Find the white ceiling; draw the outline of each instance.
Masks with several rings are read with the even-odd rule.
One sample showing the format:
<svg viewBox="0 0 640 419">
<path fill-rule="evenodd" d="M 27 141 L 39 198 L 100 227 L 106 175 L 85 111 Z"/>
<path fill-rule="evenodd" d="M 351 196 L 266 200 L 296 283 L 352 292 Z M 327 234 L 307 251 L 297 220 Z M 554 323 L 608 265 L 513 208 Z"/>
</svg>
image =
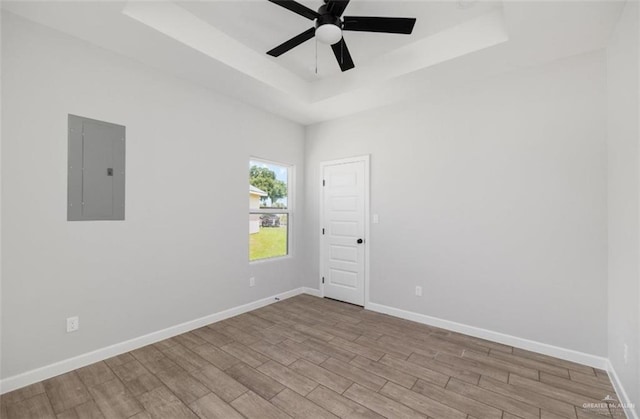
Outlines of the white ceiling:
<svg viewBox="0 0 640 419">
<path fill-rule="evenodd" d="M 319 44 L 316 75 L 316 44 L 313 39 L 278 58 L 267 56 L 266 51 L 310 27 L 312 22 L 265 0 L 208 1 L 70 2 L 2 1 L 3 9 L 135 59 L 144 63 L 304 124 L 340 117 L 422 95 L 444 93 L 448 88 L 511 70 L 603 48 L 621 11 L 623 3 L 618 1 L 523 1 L 487 2 L 472 0 L 440 1 L 352 0 L 345 13 L 348 17 L 354 15 L 416 17 L 417 21 L 413 35 L 345 32 L 345 37 L 356 66 L 353 70 L 341 73 L 329 46 Z M 302 0 L 307 7 L 317 9 L 322 1 Z"/>
</svg>

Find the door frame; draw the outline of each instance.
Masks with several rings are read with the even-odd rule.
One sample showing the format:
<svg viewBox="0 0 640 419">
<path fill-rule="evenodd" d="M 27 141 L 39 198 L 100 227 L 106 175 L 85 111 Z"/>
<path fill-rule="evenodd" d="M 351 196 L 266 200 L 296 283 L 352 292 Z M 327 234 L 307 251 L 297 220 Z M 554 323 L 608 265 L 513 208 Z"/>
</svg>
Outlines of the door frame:
<svg viewBox="0 0 640 419">
<path fill-rule="evenodd" d="M 318 279 L 320 295 L 323 299 L 325 295 L 324 285 L 322 281 L 325 267 L 324 258 L 324 249 L 323 242 L 324 238 L 321 232 L 324 224 L 324 188 L 322 184 L 324 176 L 324 171 L 327 166 L 360 162 L 364 162 L 364 181 L 365 185 L 364 196 L 364 247 L 365 245 L 364 254 L 364 309 L 369 308 L 370 303 L 369 290 L 370 252 L 370 154 L 365 155 L 320 162 L 319 197 L 319 224 L 318 228 L 319 234 L 319 275 Z"/>
</svg>

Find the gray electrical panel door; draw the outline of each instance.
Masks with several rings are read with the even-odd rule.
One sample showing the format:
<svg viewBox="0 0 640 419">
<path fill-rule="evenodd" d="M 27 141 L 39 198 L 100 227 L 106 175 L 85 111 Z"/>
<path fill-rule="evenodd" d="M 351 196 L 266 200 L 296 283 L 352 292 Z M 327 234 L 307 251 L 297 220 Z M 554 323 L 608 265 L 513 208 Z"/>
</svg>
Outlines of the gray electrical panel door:
<svg viewBox="0 0 640 419">
<path fill-rule="evenodd" d="M 69 127 L 68 207 L 68 221 L 97 220 L 124 220 L 125 176 L 125 126 L 118 125 L 77 116 L 69 115 L 68 123 Z"/>
</svg>

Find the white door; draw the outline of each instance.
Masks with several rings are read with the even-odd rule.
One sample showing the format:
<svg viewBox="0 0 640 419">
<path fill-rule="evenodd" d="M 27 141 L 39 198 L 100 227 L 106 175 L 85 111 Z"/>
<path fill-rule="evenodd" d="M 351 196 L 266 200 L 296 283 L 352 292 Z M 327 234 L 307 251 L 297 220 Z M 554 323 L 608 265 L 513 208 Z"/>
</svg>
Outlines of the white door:
<svg viewBox="0 0 640 419">
<path fill-rule="evenodd" d="M 365 305 L 365 282 L 366 230 L 366 222 L 368 207 L 368 158 L 360 158 L 322 164 L 322 173 L 323 177 L 321 219 L 322 236 L 321 267 L 324 284 L 324 296 L 358 305 Z"/>
</svg>

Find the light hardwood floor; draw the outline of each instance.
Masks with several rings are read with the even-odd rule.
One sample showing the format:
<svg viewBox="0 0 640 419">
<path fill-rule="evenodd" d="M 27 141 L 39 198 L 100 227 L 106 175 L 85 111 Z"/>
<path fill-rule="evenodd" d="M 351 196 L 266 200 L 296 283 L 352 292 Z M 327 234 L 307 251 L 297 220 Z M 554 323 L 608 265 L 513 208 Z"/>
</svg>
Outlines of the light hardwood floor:
<svg viewBox="0 0 640 419">
<path fill-rule="evenodd" d="M 616 397 L 606 372 L 570 362 L 364 310 L 359 307 L 301 294 L 296 297 L 139 349 L 15 391 L 2 396 L 1 418 L 91 418 L 225 418 L 357 418 L 534 419 L 623 417 L 621 410 L 604 408 L 584 408 L 586 402 L 598 404 L 607 396 Z"/>
</svg>

